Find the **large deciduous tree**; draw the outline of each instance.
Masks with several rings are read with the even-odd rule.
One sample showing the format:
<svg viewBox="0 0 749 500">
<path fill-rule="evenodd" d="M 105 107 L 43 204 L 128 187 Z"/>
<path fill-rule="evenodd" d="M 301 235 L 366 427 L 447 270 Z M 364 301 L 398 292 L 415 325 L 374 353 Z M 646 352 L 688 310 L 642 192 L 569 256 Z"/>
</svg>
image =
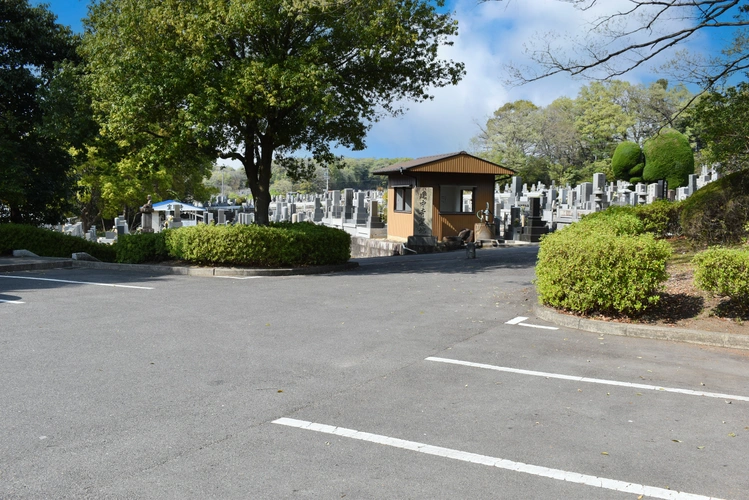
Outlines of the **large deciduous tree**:
<svg viewBox="0 0 749 500">
<path fill-rule="evenodd" d="M 74 180 L 71 176 L 72 160 L 59 133 L 64 124 L 58 111 L 65 96 L 54 94 L 51 90 L 52 81 L 59 76 L 59 63 L 75 57 L 76 39 L 68 29 L 56 23 L 56 17 L 43 6 L 31 7 L 26 0 L 3 0 L 0 4 L 0 222 L 31 223 L 58 223 L 69 207 L 73 196 Z"/>
<path fill-rule="evenodd" d="M 306 152 L 319 162 L 331 162 L 333 144 L 361 150 L 370 124 L 383 116 L 402 112 L 404 101 L 429 99 L 428 87 L 458 83 L 463 73 L 463 64 L 441 59 L 437 51 L 457 33 L 457 25 L 450 15 L 436 12 L 437 3 L 424 0 L 103 0 L 91 7 L 83 48 L 89 60 L 97 110 L 101 113 L 107 134 L 141 134 L 158 138 L 174 147 L 236 160 L 242 163 L 256 204 L 257 222 L 267 224 L 272 161 L 284 166 L 291 177 L 299 178 L 309 174 L 315 162 L 294 160 L 294 153 Z"/>
</svg>

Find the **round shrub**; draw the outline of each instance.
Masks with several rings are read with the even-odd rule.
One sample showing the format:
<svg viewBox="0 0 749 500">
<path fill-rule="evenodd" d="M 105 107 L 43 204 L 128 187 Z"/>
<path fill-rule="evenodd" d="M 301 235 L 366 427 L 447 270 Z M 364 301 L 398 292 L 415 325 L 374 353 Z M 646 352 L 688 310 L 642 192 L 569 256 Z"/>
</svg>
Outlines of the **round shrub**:
<svg viewBox="0 0 749 500">
<path fill-rule="evenodd" d="M 656 240 L 651 234 L 613 237 L 610 233 L 591 233 L 584 238 L 567 228 L 544 238 L 540 248 L 536 272 L 536 285 L 540 301 L 549 306 L 579 313 L 591 313 L 595 312 L 632 315 L 641 313 L 660 299 L 658 294 L 667 278 L 666 263 L 671 251 L 667 242 Z"/>
<path fill-rule="evenodd" d="M 746 225 L 749 220 L 749 169 L 730 174 L 701 188 L 683 202 L 683 207 L 680 219 L 683 234 L 694 241 L 710 244 L 729 244 L 738 243 L 749 234 Z"/>
<path fill-rule="evenodd" d="M 630 177 L 639 175 L 642 171 L 644 160 L 643 154 L 641 148 L 637 143 L 630 141 L 624 141 L 617 146 L 612 157 L 612 168 L 615 178 L 621 180 L 630 181 Z"/>
<path fill-rule="evenodd" d="M 695 267 L 694 280 L 697 287 L 709 292 L 728 297 L 733 301 L 749 308 L 749 250 L 720 248 L 715 247 L 707 250 L 696 255 L 693 260 Z"/>
<path fill-rule="evenodd" d="M 675 130 L 666 129 L 644 143 L 644 155 L 646 159 L 642 177 L 647 182 L 655 182 L 663 179 L 667 180 L 669 189 L 673 189 L 687 185 L 689 175 L 694 173 L 694 155 L 687 137 Z"/>
<path fill-rule="evenodd" d="M 656 240 L 652 234 L 640 234 L 645 229 L 642 221 L 630 207 L 611 207 L 605 211 L 590 215 L 569 227 L 544 237 L 541 243 L 536 270 L 536 285 L 540 302 L 549 306 L 574 312 L 586 314 L 595 312 L 632 315 L 640 314 L 660 299 L 658 294 L 667 278 L 666 263 L 671 254 L 671 248 L 666 242 Z"/>
</svg>

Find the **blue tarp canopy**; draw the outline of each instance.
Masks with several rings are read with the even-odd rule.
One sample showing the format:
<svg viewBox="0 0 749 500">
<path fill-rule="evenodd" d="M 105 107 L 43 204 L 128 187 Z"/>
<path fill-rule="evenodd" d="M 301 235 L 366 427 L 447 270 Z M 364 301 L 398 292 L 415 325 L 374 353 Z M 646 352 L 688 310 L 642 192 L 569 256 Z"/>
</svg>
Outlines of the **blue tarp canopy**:
<svg viewBox="0 0 749 500">
<path fill-rule="evenodd" d="M 185 203 L 181 202 L 177 200 L 167 200 L 157 203 L 153 203 L 153 211 L 174 211 L 174 205 L 179 204 L 181 212 L 199 212 L 206 211 L 206 209 L 202 207 L 198 207 Z"/>
</svg>

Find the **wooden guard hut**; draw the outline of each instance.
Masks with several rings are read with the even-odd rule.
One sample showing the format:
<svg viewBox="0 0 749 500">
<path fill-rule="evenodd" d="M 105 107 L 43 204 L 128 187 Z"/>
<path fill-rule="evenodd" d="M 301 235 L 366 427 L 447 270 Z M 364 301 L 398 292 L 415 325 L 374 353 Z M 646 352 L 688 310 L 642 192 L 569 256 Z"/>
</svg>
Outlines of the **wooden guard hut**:
<svg viewBox="0 0 749 500">
<path fill-rule="evenodd" d="M 399 163 L 374 171 L 374 175 L 388 175 L 387 232 L 389 240 L 405 242 L 414 237 L 424 237 L 425 243 L 430 239 L 439 241 L 448 236 L 457 236 L 462 229 L 473 228 L 478 219 L 476 213 L 487 208 L 494 211 L 494 188 L 497 175 L 515 175 L 512 170 L 461 151 L 453 153 L 424 157 Z"/>
</svg>

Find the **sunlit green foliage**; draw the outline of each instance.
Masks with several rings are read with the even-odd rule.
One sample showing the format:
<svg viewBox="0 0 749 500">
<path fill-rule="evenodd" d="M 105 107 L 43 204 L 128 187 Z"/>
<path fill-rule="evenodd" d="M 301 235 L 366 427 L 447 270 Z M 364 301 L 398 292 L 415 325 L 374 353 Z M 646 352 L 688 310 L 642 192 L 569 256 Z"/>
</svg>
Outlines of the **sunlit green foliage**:
<svg viewBox="0 0 749 500">
<path fill-rule="evenodd" d="M 658 292 L 667 278 L 666 264 L 671 252 L 670 246 L 664 241 L 657 240 L 652 234 L 643 234 L 645 224 L 629 209 L 610 209 L 584 218 L 579 222 L 564 229 L 548 235 L 542 239 L 536 270 L 536 286 L 540 302 L 549 306 L 579 313 L 594 313 L 638 315 L 659 300 Z"/>
<path fill-rule="evenodd" d="M 726 297 L 745 307 L 749 308 L 749 249 L 732 249 L 715 247 L 697 254 L 693 260 L 695 267 L 695 273 L 694 278 L 696 286 L 704 290 Z"/>
</svg>

